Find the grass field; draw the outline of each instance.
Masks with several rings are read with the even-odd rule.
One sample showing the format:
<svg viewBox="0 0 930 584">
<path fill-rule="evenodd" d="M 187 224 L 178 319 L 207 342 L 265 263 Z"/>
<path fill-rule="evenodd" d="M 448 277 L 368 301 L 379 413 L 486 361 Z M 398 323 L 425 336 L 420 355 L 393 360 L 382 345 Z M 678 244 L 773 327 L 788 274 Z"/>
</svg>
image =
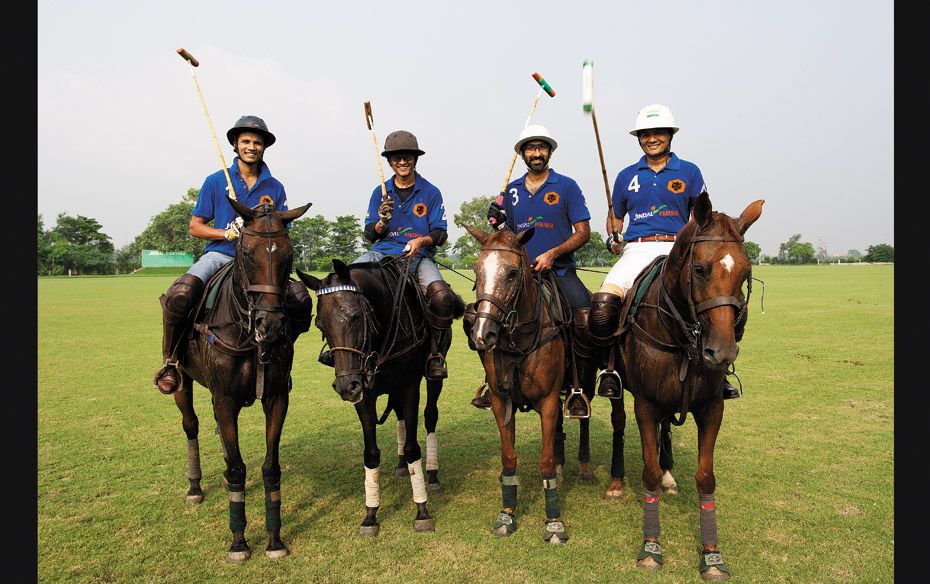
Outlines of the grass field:
<svg viewBox="0 0 930 584">
<path fill-rule="evenodd" d="M 602 582 L 698 582 L 698 501 L 693 479 L 696 466 L 696 431 L 692 417 L 673 433 L 678 495 L 663 495 L 660 510 L 665 568 L 658 574 L 639 571 L 634 563 L 642 538 L 640 441 L 628 393 L 624 497 L 613 503 L 601 499 L 609 480 L 610 437 L 609 404 L 595 398 L 591 426 L 593 483 L 578 479 L 576 422 L 567 419 L 566 465 L 560 490 L 562 514 L 571 538 L 565 547 L 543 543 L 544 500 L 538 463 L 539 421 L 535 413 L 517 415 L 520 489 L 517 533 L 501 540 L 489 532 L 500 506 L 499 440 L 492 414 L 468 404 L 484 374 L 457 321 L 446 384 L 439 404 L 440 477 L 446 491 L 429 496 L 436 532 L 415 534 L 409 479 L 394 478 L 395 442 L 393 419 L 379 429 L 382 475 L 381 535 L 372 539 L 356 535 L 364 513 L 362 437 L 354 409 L 331 390 L 332 371 L 315 362 L 322 340 L 315 327 L 297 341 L 291 401 L 281 443 L 282 535 L 292 554 L 278 562 L 266 558 L 261 466 L 264 453 L 262 408 L 251 406 L 240 416 L 241 445 L 247 469 L 247 537 L 255 555 L 244 566 L 227 565 L 228 505 L 220 480 L 224 466 L 207 390 L 195 384 L 195 404 L 199 416 L 205 502 L 197 507 L 185 504 L 186 441 L 173 400 L 152 388 L 152 377 L 160 362 L 161 314 L 158 299 L 173 276 L 40 278 L 38 285 L 38 577 L 41 582 Z M 760 309 L 764 286 L 754 283 L 750 315 L 737 366 L 746 390 L 742 399 L 728 401 L 715 455 L 720 546 L 735 582 L 892 582 L 894 578 L 894 266 L 757 266 L 753 274 L 765 282 L 765 314 Z M 468 303 L 474 299 L 470 281 L 447 271 L 443 275 Z M 590 289 L 597 290 L 603 274 L 579 272 Z"/>
</svg>

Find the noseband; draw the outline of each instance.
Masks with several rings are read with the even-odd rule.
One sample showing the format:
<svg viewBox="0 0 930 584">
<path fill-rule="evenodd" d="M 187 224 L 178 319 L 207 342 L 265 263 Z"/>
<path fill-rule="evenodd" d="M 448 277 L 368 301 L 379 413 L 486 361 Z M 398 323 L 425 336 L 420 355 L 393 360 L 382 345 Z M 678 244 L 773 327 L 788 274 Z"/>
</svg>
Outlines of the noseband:
<svg viewBox="0 0 930 584">
<path fill-rule="evenodd" d="M 481 252 L 489 251 L 508 252 L 519 255 L 521 259 L 519 266 L 519 281 L 511 295 L 503 301 L 493 294 L 477 294 L 475 303 L 476 313 L 476 318 L 484 318 L 495 323 L 505 331 L 509 331 L 516 324 L 517 314 L 517 305 L 524 287 L 525 268 L 526 264 L 523 260 L 523 251 L 505 247 L 489 247 L 481 250 Z M 499 311 L 499 315 L 485 311 L 478 312 L 477 307 L 482 302 L 487 302 Z"/>
</svg>

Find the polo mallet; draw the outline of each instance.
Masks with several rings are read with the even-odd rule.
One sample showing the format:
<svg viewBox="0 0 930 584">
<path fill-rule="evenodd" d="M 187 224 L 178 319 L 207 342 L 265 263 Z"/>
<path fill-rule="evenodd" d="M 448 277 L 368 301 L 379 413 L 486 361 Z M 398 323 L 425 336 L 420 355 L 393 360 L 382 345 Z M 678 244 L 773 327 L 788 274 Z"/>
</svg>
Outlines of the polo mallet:
<svg viewBox="0 0 930 584">
<path fill-rule="evenodd" d="M 367 126 L 371 133 L 376 155 L 376 159 L 380 180 L 383 201 L 387 197 L 387 193 L 381 161 L 381 155 L 379 151 L 378 144 L 373 127 L 373 116 L 370 101 L 364 101 L 364 108 Z"/>
<path fill-rule="evenodd" d="M 540 87 L 532 103 L 529 114 L 524 125 L 524 129 L 528 126 L 531 118 L 537 106 L 544 89 L 550 97 L 555 97 L 555 92 L 547 82 L 540 76 L 538 72 L 535 72 L 531 75 Z M 507 186 L 509 184 L 512 173 L 518 154 L 515 150 L 511 161 L 505 180 L 501 189 L 501 195 L 505 195 Z"/>
<path fill-rule="evenodd" d="M 177 52 L 189 65 L 196 91 L 199 97 L 205 117 L 206 117 L 213 141 L 215 145 L 227 183 L 230 198 L 237 200 L 234 187 L 221 149 L 199 85 L 198 81 L 193 68 L 199 66 L 199 61 L 183 48 L 178 48 Z"/>
<path fill-rule="evenodd" d="M 612 204 L 611 192 L 608 180 L 602 148 L 593 103 L 593 61 L 586 59 L 583 63 L 583 73 L 582 77 L 583 87 L 582 91 L 583 111 L 590 114 L 593 123 L 602 173 L 606 192 L 608 207 L 608 219 L 614 241 L 619 242 L 619 234 L 616 229 L 615 220 Z"/>
</svg>

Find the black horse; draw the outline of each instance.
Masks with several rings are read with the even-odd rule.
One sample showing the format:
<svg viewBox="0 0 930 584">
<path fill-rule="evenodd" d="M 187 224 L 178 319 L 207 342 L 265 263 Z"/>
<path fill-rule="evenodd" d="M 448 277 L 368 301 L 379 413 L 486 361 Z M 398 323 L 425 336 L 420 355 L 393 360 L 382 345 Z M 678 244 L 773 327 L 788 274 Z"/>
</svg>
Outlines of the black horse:
<svg viewBox="0 0 930 584">
<path fill-rule="evenodd" d="M 230 527 L 233 536 L 227 559 L 235 563 L 245 562 L 252 554 L 244 535 L 246 526 L 245 499 L 246 468 L 239 449 L 238 436 L 238 415 L 242 409 L 260 399 L 265 417 L 266 454 L 262 469 L 265 497 L 265 525 L 270 537 L 265 554 L 272 559 L 286 556 L 289 550 L 280 538 L 280 488 L 279 441 L 288 406 L 294 337 L 284 309 L 285 292 L 292 266 L 292 247 L 286 224 L 304 214 L 311 204 L 283 212 L 266 202 L 251 209 L 232 199 L 227 199 L 244 221 L 235 259 L 214 276 L 205 288 L 205 298 L 217 283 L 219 287 L 212 308 L 206 311 L 203 302 L 194 317 L 193 331 L 179 349 L 179 366 L 182 390 L 174 393 L 175 402 L 182 415 L 182 426 L 188 438 L 188 502 L 199 503 L 203 500 L 198 436 L 199 422 L 193 408 L 193 380 L 208 388 L 212 395 L 213 411 L 222 443 L 226 467 L 223 477 L 228 491 Z"/>
<path fill-rule="evenodd" d="M 423 364 L 430 351 L 428 308 L 414 277 L 398 266 L 403 261 L 389 258 L 378 262 L 353 264 L 349 266 L 337 259 L 332 260 L 334 271 L 321 280 L 297 270 L 298 277 L 317 294 L 318 312 L 315 323 L 322 332 L 333 356 L 335 372 L 333 387 L 344 400 L 354 404 L 364 435 L 365 496 L 366 512 L 359 534 L 369 536 L 377 535 L 380 527 L 376 517 L 380 504 L 379 472 L 381 455 L 376 438 L 376 425 L 383 423 L 390 411 L 394 411 L 405 429 L 397 435 L 403 442 L 403 455 L 410 478 L 416 507 L 415 526 L 416 531 L 434 530 L 434 522 L 427 509 L 427 490 L 439 490 L 438 460 L 435 424 L 439 414 L 436 405 L 443 380 L 427 381 L 427 477 L 423 473 L 421 449 L 417 441 L 418 414 L 421 382 L 424 376 Z M 464 312 L 464 301 L 456 294 L 454 298 L 453 318 L 460 318 Z M 388 403 L 380 420 L 376 411 L 377 396 L 388 394 Z"/>
</svg>

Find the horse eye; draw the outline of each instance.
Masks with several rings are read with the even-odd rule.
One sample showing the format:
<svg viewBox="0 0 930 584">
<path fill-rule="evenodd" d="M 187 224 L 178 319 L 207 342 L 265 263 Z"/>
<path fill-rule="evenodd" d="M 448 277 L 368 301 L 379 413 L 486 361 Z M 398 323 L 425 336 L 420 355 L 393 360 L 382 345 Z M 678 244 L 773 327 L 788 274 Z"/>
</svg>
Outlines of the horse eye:
<svg viewBox="0 0 930 584">
<path fill-rule="evenodd" d="M 510 269 L 507 274 L 507 279 L 512 280 L 516 278 L 519 273 L 520 272 L 516 269 Z"/>
<path fill-rule="evenodd" d="M 706 270 L 704 266 L 699 264 L 695 264 L 694 269 L 695 275 L 703 279 L 706 275 Z"/>
</svg>

